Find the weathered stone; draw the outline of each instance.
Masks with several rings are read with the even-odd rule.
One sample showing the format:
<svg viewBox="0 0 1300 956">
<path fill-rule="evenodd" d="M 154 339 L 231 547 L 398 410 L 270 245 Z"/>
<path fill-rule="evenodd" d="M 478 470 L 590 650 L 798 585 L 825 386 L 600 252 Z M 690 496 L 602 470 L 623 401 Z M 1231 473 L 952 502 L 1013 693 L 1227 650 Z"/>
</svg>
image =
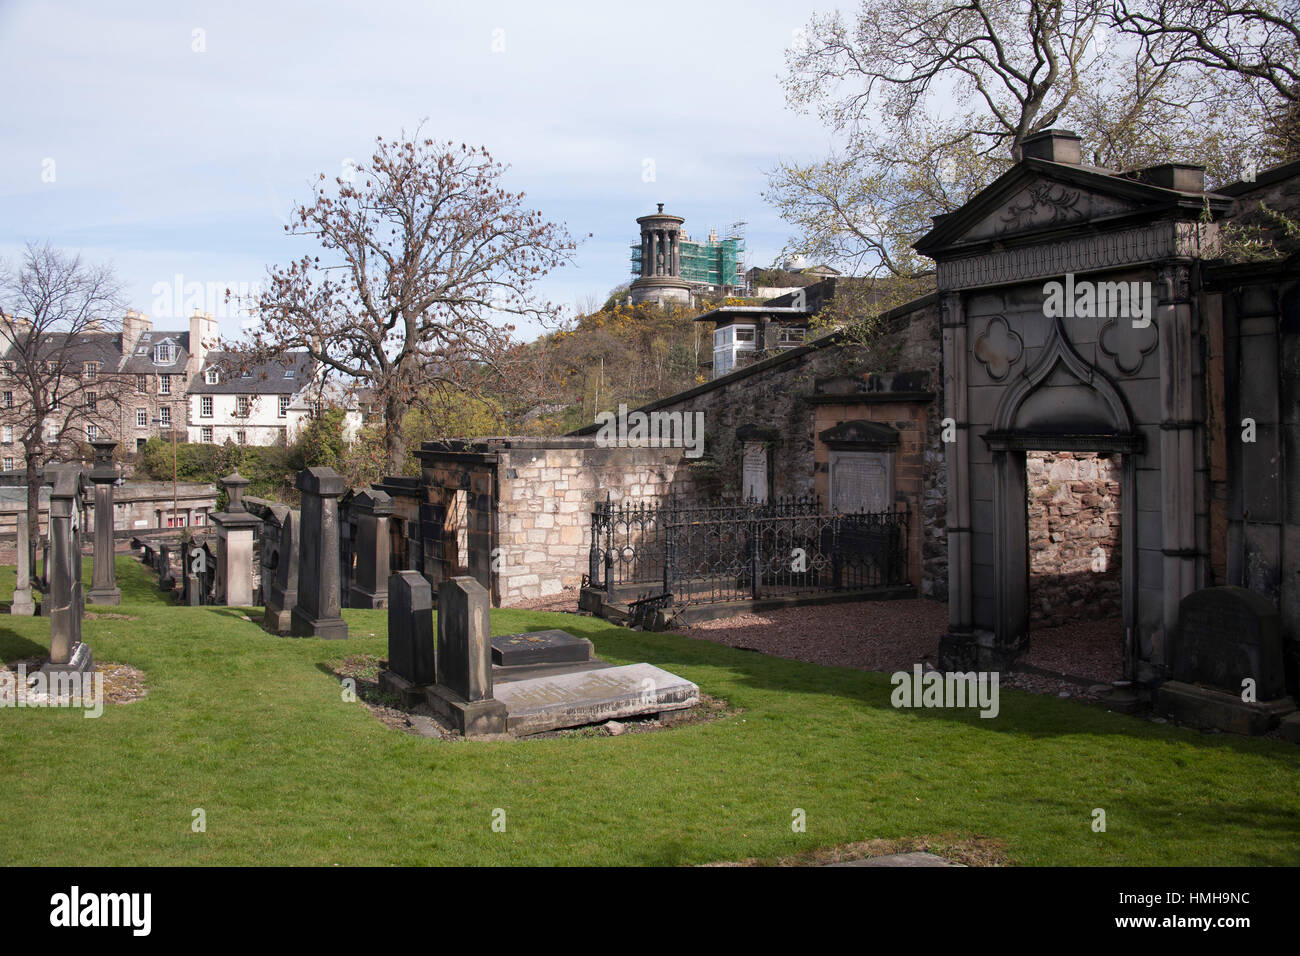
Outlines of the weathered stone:
<svg viewBox="0 0 1300 956">
<path fill-rule="evenodd" d="M 356 534 L 352 544 L 355 562 L 348 606 L 375 609 L 386 607 L 389 597 L 387 591 L 391 559 L 391 533 L 388 524 L 395 510 L 392 499 L 384 490 L 366 489 L 357 493 L 351 498 L 350 507 L 356 518 Z"/>
<path fill-rule="evenodd" d="M 226 510 L 209 516 L 217 528 L 216 602 L 229 606 L 244 607 L 253 605 L 252 581 L 254 532 L 261 524 L 261 519 L 249 512 L 242 500 L 244 490 L 249 482 L 236 471 L 219 481 L 228 496 Z"/>
<path fill-rule="evenodd" d="M 86 671 L 93 668 L 93 655 L 81 639 L 82 609 L 79 592 L 80 588 L 77 571 L 81 565 L 77 529 L 80 519 L 78 500 L 82 485 L 80 469 L 72 464 L 47 467 L 45 480 L 53 485 L 49 507 L 49 535 L 50 547 L 46 564 L 47 591 L 43 603 L 49 605 L 51 642 L 50 659 L 42 668 L 46 672 Z"/>
<path fill-rule="evenodd" d="M 1180 602 L 1178 631 L 1168 649 L 1174 680 L 1205 685 L 1240 697 L 1245 679 L 1254 680 L 1255 700 L 1270 701 L 1285 695 L 1282 639 L 1278 612 L 1271 602 L 1253 591 L 1236 587 L 1205 588 L 1188 595 Z"/>
<path fill-rule="evenodd" d="M 1250 703 L 1243 701 L 1240 695 L 1177 681 L 1167 681 L 1158 687 L 1156 704 L 1159 711 L 1175 719 L 1195 726 L 1246 735 L 1257 735 L 1266 733 L 1278 724 L 1280 720 L 1296 711 L 1296 703 L 1288 697 Z"/>
<path fill-rule="evenodd" d="M 299 579 L 298 600 L 291 613 L 292 633 L 297 636 L 314 636 L 329 639 L 347 638 L 347 626 L 340 616 L 338 499 L 344 492 L 344 481 L 332 468 L 315 466 L 299 473 L 297 487 L 302 492 L 301 531 L 299 538 Z"/>
<path fill-rule="evenodd" d="M 92 588 L 86 598 L 91 604 L 112 606 L 121 604 L 121 593 L 115 581 L 114 497 L 113 488 L 120 475 L 112 462 L 112 454 L 118 442 L 110 440 L 92 440 L 91 444 L 94 450 L 94 465 L 89 477 L 94 486 L 95 504 L 95 531 Z"/>
<path fill-rule="evenodd" d="M 693 683 L 647 663 L 559 674 L 504 683 L 497 688 L 496 696 L 508 709 L 508 726 L 512 733 L 525 734 L 601 722 L 623 717 L 683 709 L 699 704 L 699 689 Z"/>
<path fill-rule="evenodd" d="M 388 602 L 388 669 L 414 685 L 427 685 L 437 682 L 432 588 L 428 581 L 416 571 L 402 571 L 391 575 L 387 584 Z"/>
<path fill-rule="evenodd" d="M 490 645 L 489 594 L 474 578 L 460 576 L 440 583 L 438 598 L 436 665 L 437 683 L 428 688 L 427 697 L 430 706 L 450 719 L 465 737 L 497 735 L 507 732 L 506 706 L 493 697 Z"/>
<path fill-rule="evenodd" d="M 299 568 L 298 529 L 301 512 L 286 510 L 280 520 L 278 558 L 273 578 L 267 593 L 263 622 L 265 627 L 277 634 L 289 634 L 292 626 L 292 611 L 297 602 Z"/>
<path fill-rule="evenodd" d="M 32 569 L 31 564 L 31 543 L 29 537 L 29 522 L 26 510 L 17 512 L 16 557 L 16 583 L 9 613 L 16 615 L 32 616 L 35 611 L 31 582 Z"/>
<path fill-rule="evenodd" d="M 492 663 L 502 666 L 511 666 L 549 663 L 590 661 L 593 656 L 593 646 L 589 639 L 580 638 L 558 629 L 546 630 L 491 637 Z"/>
</svg>

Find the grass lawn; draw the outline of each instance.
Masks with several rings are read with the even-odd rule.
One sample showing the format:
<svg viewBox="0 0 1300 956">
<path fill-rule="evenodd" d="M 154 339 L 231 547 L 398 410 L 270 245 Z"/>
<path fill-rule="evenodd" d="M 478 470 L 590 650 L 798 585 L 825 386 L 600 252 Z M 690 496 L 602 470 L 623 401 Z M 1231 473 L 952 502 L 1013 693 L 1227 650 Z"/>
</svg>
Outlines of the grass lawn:
<svg viewBox="0 0 1300 956">
<path fill-rule="evenodd" d="M 722 720 L 651 733 L 493 743 L 430 741 L 381 726 L 359 702 L 346 703 L 324 662 L 352 653 L 386 654 L 386 611 L 345 610 L 352 636 L 346 643 L 273 637 L 229 608 L 177 608 L 164 601 L 137 560 L 117 559 L 124 604 L 108 619 L 88 610 L 83 632 L 98 659 L 143 668 L 150 695 L 91 720 L 72 710 L 0 708 L 0 864 L 685 864 L 750 857 L 769 858 L 865 839 L 962 834 L 1000 839 L 1019 864 L 1300 864 L 1300 748 L 1280 742 L 1212 736 L 1115 715 L 1085 705 L 1004 690 L 997 719 L 980 719 L 975 712 L 901 711 L 890 707 L 887 675 L 792 662 L 681 637 L 615 629 L 594 618 L 494 609 L 494 633 L 559 626 L 592 640 L 599 654 L 616 664 L 646 660 L 690 679 L 742 711 Z M 49 651 L 47 619 L 0 617 L 0 657 L 11 660 Z M 13 568 L 0 569 L 0 602 L 12 594 Z M 793 808 L 806 810 L 806 833 L 791 832 Z M 206 833 L 190 832 L 193 809 L 206 811 Z M 1107 832 L 1092 832 L 1093 808 L 1106 810 Z M 504 833 L 491 827 L 496 807 L 507 812 Z"/>
</svg>

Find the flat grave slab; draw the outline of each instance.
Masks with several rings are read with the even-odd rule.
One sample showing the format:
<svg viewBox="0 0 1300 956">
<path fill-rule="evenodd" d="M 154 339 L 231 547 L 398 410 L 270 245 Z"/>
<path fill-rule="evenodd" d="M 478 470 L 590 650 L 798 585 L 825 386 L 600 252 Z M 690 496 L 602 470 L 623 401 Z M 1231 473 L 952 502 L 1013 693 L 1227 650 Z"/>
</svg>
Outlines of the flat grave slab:
<svg viewBox="0 0 1300 956">
<path fill-rule="evenodd" d="M 589 640 L 577 637 L 559 629 L 545 630 L 492 637 L 491 642 L 492 663 L 501 666 L 513 666 L 548 663 L 582 662 L 591 660 L 593 656 L 593 645 Z"/>
<path fill-rule="evenodd" d="M 528 734 L 607 721 L 611 719 L 690 708 L 699 702 L 699 688 L 693 683 L 647 663 L 637 664 L 558 674 L 510 682 L 495 688 L 495 697 L 507 706 L 507 729 L 514 734 Z"/>
</svg>

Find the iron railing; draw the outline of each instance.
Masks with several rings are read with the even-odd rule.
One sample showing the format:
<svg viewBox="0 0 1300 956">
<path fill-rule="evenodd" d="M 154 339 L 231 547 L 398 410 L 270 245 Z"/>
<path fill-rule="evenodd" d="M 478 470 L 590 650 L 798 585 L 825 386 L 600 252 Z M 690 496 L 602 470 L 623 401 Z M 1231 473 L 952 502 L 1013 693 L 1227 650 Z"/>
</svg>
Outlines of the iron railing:
<svg viewBox="0 0 1300 956">
<path fill-rule="evenodd" d="M 599 504 L 593 515 L 588 577 L 590 585 L 604 589 L 611 599 L 656 596 L 657 602 L 684 605 L 805 595 L 833 591 L 854 591 L 908 584 L 908 518 L 906 512 L 836 514 L 821 511 L 816 497 L 787 498 L 773 503 L 682 507 L 675 501 L 647 504 Z"/>
</svg>

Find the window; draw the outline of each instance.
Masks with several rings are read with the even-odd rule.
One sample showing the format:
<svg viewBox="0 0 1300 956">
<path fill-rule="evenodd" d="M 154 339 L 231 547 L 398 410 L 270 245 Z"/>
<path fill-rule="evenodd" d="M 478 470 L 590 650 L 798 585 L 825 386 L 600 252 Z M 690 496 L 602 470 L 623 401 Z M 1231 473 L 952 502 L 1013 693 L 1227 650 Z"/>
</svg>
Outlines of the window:
<svg viewBox="0 0 1300 956">
<path fill-rule="evenodd" d="M 87 424 L 85 427 L 87 439 L 89 440 L 93 440 L 97 438 L 99 433 L 98 425 L 93 424 Z"/>
<path fill-rule="evenodd" d="M 136 374 L 136 389 L 137 393 L 144 394 L 148 392 L 148 376 L 144 374 Z"/>
<path fill-rule="evenodd" d="M 7 443 L 13 443 L 13 426 L 3 426 L 0 430 L 0 441 Z"/>
<path fill-rule="evenodd" d="M 170 427 L 171 425 L 171 407 L 168 405 L 164 405 L 159 408 L 160 413 L 159 417 L 161 426 Z"/>
<path fill-rule="evenodd" d="M 799 327 L 780 327 L 778 334 L 778 345 L 781 347 L 794 347 L 802 344 L 806 338 L 806 329 Z"/>
<path fill-rule="evenodd" d="M 290 405 L 290 396 L 284 395 L 279 396 L 278 409 L 278 413 L 279 417 L 283 418 L 287 417 L 287 413 Z"/>
<path fill-rule="evenodd" d="M 203 426 L 201 429 L 201 442 L 211 444 L 213 441 L 213 426 Z"/>
<path fill-rule="evenodd" d="M 14 371 L 14 363 L 10 361 L 6 361 L 0 364 L 0 371 L 5 377 L 12 376 Z"/>
<path fill-rule="evenodd" d="M 243 445 L 246 444 L 246 431 L 242 429 L 238 429 L 236 433 L 236 438 L 237 444 Z"/>
<path fill-rule="evenodd" d="M 166 341 L 155 346 L 154 351 L 154 364 L 161 365 L 170 365 L 175 363 L 177 356 L 177 349 L 175 345 Z"/>
<path fill-rule="evenodd" d="M 200 399 L 200 417 L 209 418 L 213 416 L 213 400 L 212 396 L 202 396 Z"/>
<path fill-rule="evenodd" d="M 219 384 L 219 371 L 215 368 L 208 368 L 205 373 L 205 380 L 207 384 Z"/>
<path fill-rule="evenodd" d="M 753 352 L 756 347 L 756 331 L 754 326 L 725 326 L 714 331 L 714 354 L 713 377 L 716 378 L 727 373 L 736 367 L 740 352 Z"/>
<path fill-rule="evenodd" d="M 140 408 L 136 410 L 136 428 L 144 428 L 148 427 L 148 416 L 147 409 Z"/>
<path fill-rule="evenodd" d="M 160 378 L 160 387 L 159 392 L 163 395 L 171 395 L 171 380 L 172 376 L 168 375 L 162 375 Z"/>
<path fill-rule="evenodd" d="M 247 416 L 249 413 L 250 402 L 248 396 L 237 396 L 236 403 L 236 414 L 242 416 Z"/>
<path fill-rule="evenodd" d="M 85 404 L 87 409 L 94 411 L 97 407 L 97 393 L 93 391 L 87 391 L 85 394 Z"/>
<path fill-rule="evenodd" d="M 14 393 L 11 391 L 3 391 L 2 401 L 3 407 L 8 408 L 14 407 Z"/>
<path fill-rule="evenodd" d="M 85 362 L 83 365 L 83 378 L 89 380 L 93 380 L 97 378 L 99 366 L 99 362 Z"/>
<path fill-rule="evenodd" d="M 284 379 L 295 379 L 295 369 L 292 367 L 286 367 L 283 375 Z"/>
<path fill-rule="evenodd" d="M 167 522 L 167 527 L 172 528 L 185 527 L 187 524 L 187 516 L 185 515 L 168 517 Z"/>
<path fill-rule="evenodd" d="M 8 471 L 14 470 L 15 464 L 14 458 L 10 457 L 5 457 L 3 460 L 3 470 Z"/>
</svg>

